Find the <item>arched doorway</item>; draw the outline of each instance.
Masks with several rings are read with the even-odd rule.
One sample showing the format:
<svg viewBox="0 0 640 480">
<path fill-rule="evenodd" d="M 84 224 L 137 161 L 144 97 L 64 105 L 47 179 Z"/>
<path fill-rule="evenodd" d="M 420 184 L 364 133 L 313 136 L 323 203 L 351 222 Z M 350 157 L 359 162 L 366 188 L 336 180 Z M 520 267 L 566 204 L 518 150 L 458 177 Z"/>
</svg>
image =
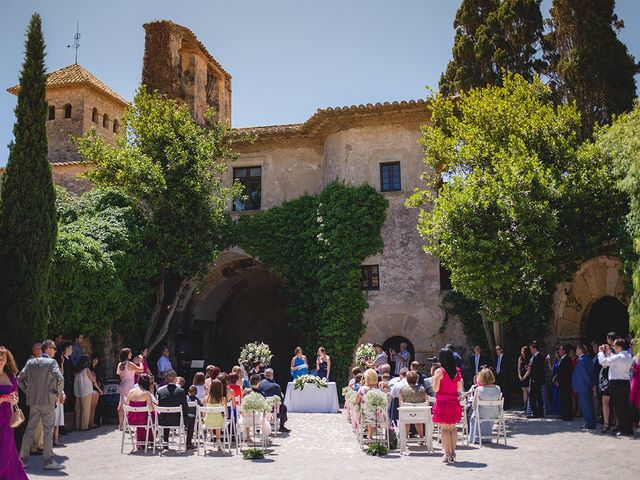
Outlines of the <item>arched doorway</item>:
<svg viewBox="0 0 640 480">
<path fill-rule="evenodd" d="M 629 317 L 627 307 L 616 298 L 611 296 L 605 296 L 595 301 L 591 306 L 585 316 L 583 322 L 583 336 L 588 342 L 593 341 L 604 342 L 606 338 L 607 333 L 613 331 L 625 338 L 629 332 Z"/>
<path fill-rule="evenodd" d="M 402 336 L 395 336 L 387 339 L 383 344 L 383 350 L 389 355 L 390 363 L 392 369 L 392 373 L 396 372 L 395 371 L 395 365 L 391 358 L 390 351 L 393 350 L 397 352 L 400 351 L 400 343 L 407 343 L 407 349 L 410 353 L 410 357 L 409 364 L 415 359 L 415 352 L 413 344 L 406 338 Z"/>
<path fill-rule="evenodd" d="M 263 266 L 260 262 L 248 256 L 239 250 L 230 250 L 221 255 L 216 265 L 205 280 L 206 284 L 200 293 L 192 300 L 191 309 L 193 329 L 191 337 L 195 358 L 203 358 L 206 364 L 218 365 L 224 371 L 228 371 L 236 364 L 241 348 L 249 342 L 263 342 L 269 345 L 274 356 L 272 362 L 276 381 L 285 387 L 290 378 L 289 366 L 293 351 L 300 341 L 300 335 L 291 328 L 287 312 L 287 299 L 283 289 L 282 280 Z"/>
</svg>

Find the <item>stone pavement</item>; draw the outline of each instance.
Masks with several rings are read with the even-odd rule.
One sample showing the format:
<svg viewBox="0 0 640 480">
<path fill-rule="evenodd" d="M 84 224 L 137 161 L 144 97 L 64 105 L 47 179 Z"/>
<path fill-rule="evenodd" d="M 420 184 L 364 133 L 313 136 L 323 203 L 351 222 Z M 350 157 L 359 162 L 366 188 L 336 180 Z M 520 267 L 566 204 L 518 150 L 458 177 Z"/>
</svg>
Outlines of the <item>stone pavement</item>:
<svg viewBox="0 0 640 480">
<path fill-rule="evenodd" d="M 125 455 L 120 455 L 120 432 L 111 426 L 99 428 L 90 432 L 75 432 L 63 437 L 67 447 L 54 449 L 58 458 L 67 468 L 59 472 L 44 472 L 41 457 L 33 457 L 27 470 L 30 479 L 58 477 L 95 480 L 107 479 L 122 480 L 187 480 L 252 479 L 303 480 L 363 479 L 380 480 L 387 478 L 428 479 L 470 478 L 495 480 L 500 478 L 537 479 L 577 478 L 587 480 L 611 474 L 633 479 L 640 468 L 640 433 L 632 439 L 579 431 L 581 421 L 565 422 L 553 419 L 528 420 L 517 414 L 508 414 L 508 446 L 459 447 L 456 465 L 442 464 L 439 449 L 429 455 L 422 450 L 413 450 L 411 454 L 401 456 L 395 451 L 382 458 L 369 457 L 360 449 L 343 414 L 290 414 L 289 427 L 293 430 L 289 435 L 276 437 L 264 461 L 244 461 L 240 455 L 226 456 L 217 453 L 204 457 L 192 452 L 185 454 L 168 453 L 162 456 L 140 453 L 127 454 L 131 448 L 125 444 Z"/>
</svg>

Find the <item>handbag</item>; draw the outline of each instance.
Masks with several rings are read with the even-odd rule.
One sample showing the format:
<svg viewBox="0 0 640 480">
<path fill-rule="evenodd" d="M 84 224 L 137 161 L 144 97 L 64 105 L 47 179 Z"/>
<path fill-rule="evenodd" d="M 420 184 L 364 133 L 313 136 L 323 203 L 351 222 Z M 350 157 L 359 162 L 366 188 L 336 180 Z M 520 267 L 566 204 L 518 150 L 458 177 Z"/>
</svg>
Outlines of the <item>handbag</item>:
<svg viewBox="0 0 640 480">
<path fill-rule="evenodd" d="M 22 411 L 17 404 L 12 406 L 12 412 L 9 423 L 11 428 L 16 428 L 20 425 L 25 421 L 25 417 Z"/>
</svg>

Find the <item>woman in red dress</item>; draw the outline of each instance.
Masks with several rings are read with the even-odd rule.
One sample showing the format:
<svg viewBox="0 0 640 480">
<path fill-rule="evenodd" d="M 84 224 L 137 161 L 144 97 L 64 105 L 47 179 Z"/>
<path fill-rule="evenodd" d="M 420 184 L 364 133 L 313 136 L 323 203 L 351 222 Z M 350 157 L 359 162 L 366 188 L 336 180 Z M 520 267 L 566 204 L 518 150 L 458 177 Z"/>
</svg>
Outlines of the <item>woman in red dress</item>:
<svg viewBox="0 0 640 480">
<path fill-rule="evenodd" d="M 442 442 L 444 453 L 443 460 L 446 464 L 455 462 L 455 450 L 457 442 L 457 432 L 456 425 L 460 420 L 462 416 L 462 407 L 460 403 L 459 397 L 462 390 L 462 376 L 459 368 L 456 367 L 455 359 L 452 350 L 445 348 L 440 351 L 439 356 L 439 360 L 441 367 L 435 372 L 433 380 L 433 389 L 436 394 L 436 400 L 433 410 L 433 423 L 439 423 L 442 433 Z"/>
</svg>

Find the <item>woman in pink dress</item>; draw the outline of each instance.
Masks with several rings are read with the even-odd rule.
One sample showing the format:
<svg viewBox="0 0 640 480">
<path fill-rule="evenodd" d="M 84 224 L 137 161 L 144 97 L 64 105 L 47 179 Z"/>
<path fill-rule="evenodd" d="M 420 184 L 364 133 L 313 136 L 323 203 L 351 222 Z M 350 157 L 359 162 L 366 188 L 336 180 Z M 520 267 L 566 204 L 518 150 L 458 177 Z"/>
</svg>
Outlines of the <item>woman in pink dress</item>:
<svg viewBox="0 0 640 480">
<path fill-rule="evenodd" d="M 120 360 L 115 373 L 120 377 L 120 400 L 118 408 L 119 421 L 120 431 L 123 427 L 124 417 L 124 412 L 123 407 L 125 399 L 135 383 L 135 373 L 139 374 L 143 372 L 143 365 L 138 366 L 131 362 L 132 353 L 130 348 L 123 348 L 120 353 Z"/>
<path fill-rule="evenodd" d="M 3 346 L 0 346 L 0 479 L 25 480 L 29 480 L 19 457 L 14 440 L 14 432 L 10 424 L 10 420 L 12 413 L 12 405 L 18 402 L 18 386 L 16 378 L 18 371 L 14 358 L 11 352 Z"/>
<path fill-rule="evenodd" d="M 635 357 L 631 367 L 632 375 L 630 395 L 630 403 L 634 412 L 635 417 L 634 420 L 634 425 L 636 429 L 639 427 L 640 419 L 640 352 Z"/>
<path fill-rule="evenodd" d="M 456 425 L 460 420 L 462 416 L 462 407 L 460 403 L 459 396 L 462 391 L 462 378 L 460 370 L 456 367 L 454 355 L 452 350 L 445 348 L 440 351 L 439 356 L 439 361 L 442 367 L 435 372 L 433 380 L 433 389 L 436 394 L 436 400 L 433 410 L 433 422 L 439 424 L 442 432 L 442 442 L 444 453 L 443 460 L 446 464 L 455 462 L 455 450 L 457 442 L 457 432 Z"/>
<path fill-rule="evenodd" d="M 128 421 L 129 425 L 134 426 L 139 425 L 136 429 L 136 437 L 138 442 L 153 442 L 153 432 L 146 430 L 148 416 L 151 414 L 152 424 L 154 420 L 154 414 L 153 410 L 155 405 L 153 397 L 150 391 L 151 385 L 150 375 L 144 374 L 140 374 L 138 380 L 137 386 L 131 389 L 125 400 L 125 404 L 132 407 L 143 407 L 147 405 L 149 412 L 129 412 L 128 417 Z M 141 449 L 145 447 L 139 445 L 138 448 Z"/>
</svg>

